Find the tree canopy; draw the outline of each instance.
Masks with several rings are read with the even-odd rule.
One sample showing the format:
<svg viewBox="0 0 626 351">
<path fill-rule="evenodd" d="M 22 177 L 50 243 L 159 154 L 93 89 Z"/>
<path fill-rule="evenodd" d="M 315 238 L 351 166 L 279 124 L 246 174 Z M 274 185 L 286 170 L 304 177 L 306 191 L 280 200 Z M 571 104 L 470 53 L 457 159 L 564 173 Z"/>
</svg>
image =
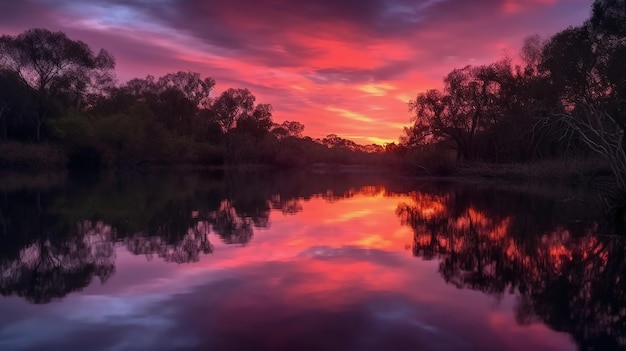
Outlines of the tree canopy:
<svg viewBox="0 0 626 351">
<path fill-rule="evenodd" d="M 96 93 L 105 86 L 112 83 L 112 71 L 115 65 L 113 57 L 106 50 L 100 50 L 96 55 L 84 42 L 70 39 L 62 32 L 54 32 L 44 29 L 31 29 L 15 36 L 0 36 L 0 66 L 2 70 L 10 72 L 25 85 L 30 88 L 37 102 L 37 110 L 34 116 L 36 121 L 35 136 L 38 141 L 41 137 L 41 127 L 45 118 L 49 117 L 54 103 L 77 106 L 83 105 L 87 102 L 90 95 Z"/>
<path fill-rule="evenodd" d="M 626 6 L 624 0 L 596 0 L 593 5 L 590 18 L 581 26 L 567 28 L 544 41 L 537 35 L 529 36 L 524 42 L 517 61 L 506 57 L 494 63 L 455 69 L 443 79 L 443 89 L 432 89 L 418 94 L 408 105 L 413 117 L 412 125 L 406 128 L 401 141 L 405 147 L 420 149 L 428 148 L 453 149 L 459 160 L 505 162 L 567 157 L 577 155 L 595 154 L 608 162 L 618 179 L 626 179 L 626 156 L 623 137 L 626 124 L 626 56 Z M 626 180 L 617 182 L 626 189 Z"/>
</svg>

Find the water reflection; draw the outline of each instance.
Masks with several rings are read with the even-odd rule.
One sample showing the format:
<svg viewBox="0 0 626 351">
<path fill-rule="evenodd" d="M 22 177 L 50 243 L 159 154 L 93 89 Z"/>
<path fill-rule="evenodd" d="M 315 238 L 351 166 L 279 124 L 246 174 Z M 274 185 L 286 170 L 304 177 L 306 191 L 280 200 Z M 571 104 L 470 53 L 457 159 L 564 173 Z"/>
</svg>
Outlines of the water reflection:
<svg viewBox="0 0 626 351">
<path fill-rule="evenodd" d="M 104 176 L 92 181 L 82 180 L 48 186 L 39 184 L 25 188 L 17 187 L 0 190 L 0 292 L 3 296 L 18 295 L 34 303 L 46 303 L 88 286 L 95 277 L 104 284 L 115 271 L 115 245 L 122 245 L 132 254 L 163 258 L 166 262 L 185 263 L 198 261 L 200 256 L 212 253 L 214 249 L 208 235 L 215 232 L 225 244 L 246 245 L 253 237 L 255 228 L 268 228 L 270 209 L 279 209 L 284 213 L 295 214 L 302 210 L 301 202 L 316 196 L 332 201 L 354 195 L 362 187 L 378 177 L 367 177 L 344 174 L 331 177 L 319 175 L 318 181 L 310 182 L 311 174 L 297 172 L 284 174 L 235 173 L 225 177 L 221 174 L 127 177 Z"/>
<path fill-rule="evenodd" d="M 25 298 L 32 303 L 47 303 L 53 298 L 59 298 L 64 296 L 69 292 L 81 289 L 89 284 L 95 276 L 102 282 L 106 282 L 115 271 L 115 257 L 113 247 L 113 243 L 110 239 L 110 228 L 99 224 L 93 226 L 91 222 L 85 221 L 67 229 L 61 234 L 48 227 L 43 228 L 37 227 L 41 232 L 41 236 L 34 235 L 28 238 L 20 237 L 14 233 L 1 237 L 8 240 L 2 240 L 2 251 L 0 255 L 0 294 L 5 296 L 14 294 Z"/>
<path fill-rule="evenodd" d="M 626 283 L 623 278 L 626 271 L 626 243 L 619 237 L 599 234 L 602 221 L 594 217 L 587 201 L 558 201 L 516 193 L 491 193 L 484 189 L 480 192 L 466 190 L 449 193 L 413 192 L 411 202 L 401 203 L 396 210 L 402 224 L 410 226 L 414 232 L 413 254 L 423 259 L 439 259 L 439 273 L 445 281 L 458 287 L 476 290 L 498 297 L 508 293 L 517 295 L 516 320 L 521 324 L 530 324 L 539 320 L 556 330 L 570 333 L 581 349 L 608 350 L 626 348 Z"/>
<path fill-rule="evenodd" d="M 585 194 L 531 188 L 506 191 L 498 188 L 424 183 L 365 174 L 313 174 L 304 172 L 272 174 L 257 173 L 131 176 L 102 176 L 95 181 L 57 179 L 55 184 L 0 187 L 0 293 L 41 305 L 31 311 L 36 329 L 48 328 L 61 318 L 66 325 L 75 325 L 77 339 L 44 340 L 53 348 L 114 348 L 127 342 L 113 343 L 124 334 L 139 348 L 160 349 L 184 348 L 259 349 L 435 349 L 568 349 L 569 344 L 552 331 L 567 332 L 580 349 L 616 349 L 626 347 L 626 244 L 617 236 L 603 235 L 608 229 Z M 20 328 L 32 331 L 7 316 L 21 320 L 27 308 L 0 316 L 0 324 L 17 323 L 14 329 L 0 327 L 0 348 L 18 343 L 6 335 Z M 145 345 L 136 335 L 152 335 Z M 61 302 L 60 312 L 54 310 L 53 300 Z M 494 300 L 503 306 L 502 312 L 492 305 Z"/>
</svg>

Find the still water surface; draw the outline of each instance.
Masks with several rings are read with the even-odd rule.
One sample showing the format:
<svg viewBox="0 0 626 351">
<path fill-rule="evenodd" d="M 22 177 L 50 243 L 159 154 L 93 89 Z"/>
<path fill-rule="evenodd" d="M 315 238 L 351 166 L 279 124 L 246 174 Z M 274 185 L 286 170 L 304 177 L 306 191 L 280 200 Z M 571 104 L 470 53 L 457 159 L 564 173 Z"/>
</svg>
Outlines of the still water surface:
<svg viewBox="0 0 626 351">
<path fill-rule="evenodd" d="M 608 350 L 626 348 L 626 244 L 619 237 L 604 235 L 603 222 L 598 220 L 593 197 L 580 192 L 527 186 L 437 184 L 374 175 L 295 173 L 267 174 L 222 174 L 74 177 L 9 177 L 0 188 L 0 350 L 587 350 Z"/>
</svg>

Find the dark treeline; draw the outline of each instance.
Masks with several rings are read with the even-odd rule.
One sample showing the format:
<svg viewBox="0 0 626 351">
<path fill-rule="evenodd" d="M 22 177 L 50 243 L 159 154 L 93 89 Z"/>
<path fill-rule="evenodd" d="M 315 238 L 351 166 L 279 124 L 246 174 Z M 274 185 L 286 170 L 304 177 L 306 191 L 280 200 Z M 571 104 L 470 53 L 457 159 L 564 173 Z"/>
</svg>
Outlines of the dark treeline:
<svg viewBox="0 0 626 351">
<path fill-rule="evenodd" d="M 400 152 L 415 151 L 417 162 L 428 168 L 442 160 L 481 161 L 497 163 L 526 162 L 547 159 L 601 157 L 612 170 L 621 188 L 626 190 L 626 160 L 623 137 L 626 120 L 626 5 L 624 0 L 596 0 L 593 5 L 590 18 L 579 27 L 570 27 L 545 40 L 536 35 L 528 37 L 524 42 L 519 58 L 506 57 L 492 64 L 456 68 L 444 78 L 444 86 L 441 90 L 433 89 L 420 94 L 408 104 L 415 117 L 413 125 L 407 128 L 399 146 L 394 146 Z"/>
<path fill-rule="evenodd" d="M 275 166 L 301 166 L 319 163 L 395 165 L 403 163 L 431 174 L 459 171 L 459 167 L 484 162 L 495 164 L 542 162 L 546 160 L 580 160 L 594 176 L 612 173 L 620 190 L 626 190 L 626 157 L 624 135 L 626 111 L 626 7 L 624 0 L 595 0 L 590 17 L 582 26 L 568 28 L 545 40 L 536 35 L 526 38 L 519 58 L 506 57 L 494 63 L 455 69 L 444 78 L 444 87 L 423 92 L 408 104 L 415 118 L 397 144 L 362 146 L 333 134 L 319 140 L 303 136 L 304 125 L 296 121 L 274 122 L 272 105 L 257 102 L 249 89 L 229 88 L 217 96 L 211 96 L 216 81 L 193 72 L 175 72 L 159 77 L 136 78 L 120 85 L 114 84 L 115 59 L 103 49 L 95 53 L 83 42 L 70 39 L 63 33 L 34 28 L 16 36 L 1 36 L 0 41 L 0 141 L 0 166 L 33 166 L 42 168 L 49 164 L 66 164 L 70 166 L 117 166 L 191 164 L 204 165 L 239 164 L 261 164 Z M 597 160 L 601 160 L 600 172 L 596 170 Z"/>
<path fill-rule="evenodd" d="M 28 152 L 47 155 L 45 162 L 66 163 L 70 166 L 98 166 L 196 164 L 210 165 L 251 163 L 284 166 L 297 166 L 323 163 L 360 164 L 383 161 L 380 155 L 384 148 L 377 145 L 362 146 L 333 134 L 321 139 L 303 137 L 304 125 L 293 120 L 277 124 L 272 120 L 272 105 L 257 102 L 250 90 L 229 88 L 216 97 L 211 96 L 216 81 L 196 73 L 179 71 L 159 77 L 135 78 L 121 85 L 115 85 L 114 75 L 115 59 L 106 51 L 93 52 L 84 42 L 70 39 L 63 32 L 52 32 L 45 29 L 30 29 L 16 36 L 1 36 L 0 41 L 0 141 L 5 141 L 0 163 L 23 160 L 28 163 Z M 51 150 L 44 147 L 37 148 L 34 144 L 53 146 Z"/>
</svg>

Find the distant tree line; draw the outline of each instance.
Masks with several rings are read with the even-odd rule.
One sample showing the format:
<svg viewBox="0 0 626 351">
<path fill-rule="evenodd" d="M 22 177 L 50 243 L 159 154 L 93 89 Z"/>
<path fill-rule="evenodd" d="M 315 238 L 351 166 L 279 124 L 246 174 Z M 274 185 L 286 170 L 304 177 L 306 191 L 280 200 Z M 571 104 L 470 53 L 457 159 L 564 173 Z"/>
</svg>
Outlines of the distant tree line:
<svg viewBox="0 0 626 351">
<path fill-rule="evenodd" d="M 382 147 L 376 145 L 362 146 L 333 134 L 318 140 L 303 136 L 304 125 L 297 121 L 273 122 L 273 106 L 256 102 L 256 97 L 247 89 L 229 88 L 216 97 L 210 96 L 216 84 L 214 79 L 201 77 L 200 73 L 179 71 L 159 77 L 136 78 L 120 85 L 115 84 L 114 74 L 115 60 L 105 49 L 95 53 L 83 42 L 70 39 L 62 32 L 52 32 L 45 29 L 30 29 L 16 36 L 0 36 L 0 142 L 8 140 L 33 143 L 45 142 L 62 146 L 69 166 L 103 166 L 190 163 L 196 164 L 249 163 L 290 166 L 318 163 L 381 163 Z"/>
<path fill-rule="evenodd" d="M 520 162 L 543 159 L 593 155 L 602 157 L 611 167 L 621 188 L 626 189 L 626 159 L 623 139 L 626 118 L 626 2 L 622 0 L 596 0 L 593 5 L 590 18 L 580 26 L 568 28 L 545 40 L 534 34 L 524 41 L 519 60 L 506 57 L 492 64 L 456 68 L 444 78 L 444 87 L 420 93 L 408 105 L 414 115 L 413 124 L 406 128 L 400 144 L 392 146 L 398 151 L 417 150 L 424 155 L 435 153 L 441 156 L 447 150 L 450 157 L 461 161 Z"/>
<path fill-rule="evenodd" d="M 173 72 L 160 77 L 135 78 L 121 85 L 114 83 L 115 59 L 105 50 L 93 51 L 83 42 L 70 39 L 62 32 L 51 32 L 45 29 L 32 29 L 18 35 L 0 37 L 0 141 L 8 141 L 1 144 L 0 167 L 11 165 L 10 157 L 30 159 L 20 153 L 26 144 L 51 145 L 58 148 L 69 166 L 102 166 L 196 164 L 210 165 L 251 163 L 278 166 L 301 166 L 319 163 L 389 165 L 401 161 L 426 169 L 430 164 L 483 161 L 496 163 L 527 162 L 549 159 L 600 157 L 612 172 L 620 189 L 626 189 L 626 158 L 624 135 L 626 116 L 626 8 L 624 0 L 595 0 L 590 17 L 582 26 L 569 28 L 545 40 L 534 34 L 525 40 L 519 59 L 505 57 L 491 64 L 454 69 L 444 79 L 444 87 L 420 93 L 408 105 L 415 117 L 398 144 L 362 146 L 334 134 L 318 139 L 303 136 L 305 126 L 296 121 L 274 122 L 272 105 L 257 102 L 255 96 L 247 89 L 231 88 L 214 97 L 215 80 L 193 72 Z M 42 153 L 41 147 L 30 153 Z"/>
</svg>

